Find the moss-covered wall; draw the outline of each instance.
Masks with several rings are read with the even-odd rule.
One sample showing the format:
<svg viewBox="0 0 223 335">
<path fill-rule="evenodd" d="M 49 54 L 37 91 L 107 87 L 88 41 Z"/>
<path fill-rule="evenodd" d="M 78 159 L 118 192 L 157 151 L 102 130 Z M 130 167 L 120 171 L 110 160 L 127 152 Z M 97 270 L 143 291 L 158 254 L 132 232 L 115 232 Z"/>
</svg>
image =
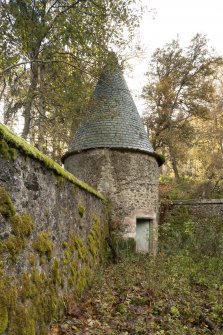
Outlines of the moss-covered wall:
<svg viewBox="0 0 223 335">
<path fill-rule="evenodd" d="M 44 156 L 34 148 L 17 138 L 1 125 L 0 130 L 0 335 L 42 335 L 47 334 L 47 329 L 51 321 L 56 320 L 62 315 L 66 306 L 66 297 L 71 295 L 78 296 L 89 285 L 95 270 L 103 260 L 105 255 L 105 238 L 107 234 L 107 213 L 105 201 L 100 194 L 71 175 L 65 172 L 54 162 Z"/>
</svg>

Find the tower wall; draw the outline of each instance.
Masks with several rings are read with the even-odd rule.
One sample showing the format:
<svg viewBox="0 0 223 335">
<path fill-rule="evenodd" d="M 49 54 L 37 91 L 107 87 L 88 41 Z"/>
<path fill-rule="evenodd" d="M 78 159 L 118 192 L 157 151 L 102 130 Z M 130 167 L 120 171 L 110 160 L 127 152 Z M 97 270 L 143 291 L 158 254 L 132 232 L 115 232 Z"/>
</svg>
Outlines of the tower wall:
<svg viewBox="0 0 223 335">
<path fill-rule="evenodd" d="M 113 231 L 118 231 L 123 237 L 136 238 L 136 225 L 137 219 L 149 219 L 152 224 L 150 226 L 150 241 L 149 248 L 151 252 L 156 253 L 157 235 L 158 192 L 158 184 L 159 170 L 157 162 L 155 158 L 145 153 L 129 150 L 103 149 L 93 149 L 84 151 L 68 156 L 65 161 L 65 168 L 90 185 L 95 188 L 109 198 L 112 204 L 112 225 Z"/>
</svg>

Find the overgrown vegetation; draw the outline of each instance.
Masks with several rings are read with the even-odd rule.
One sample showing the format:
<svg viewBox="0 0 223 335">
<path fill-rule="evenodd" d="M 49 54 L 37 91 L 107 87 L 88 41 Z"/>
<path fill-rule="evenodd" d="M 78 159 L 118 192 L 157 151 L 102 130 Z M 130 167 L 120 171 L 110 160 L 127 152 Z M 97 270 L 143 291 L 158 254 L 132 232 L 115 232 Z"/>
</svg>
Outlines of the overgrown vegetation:
<svg viewBox="0 0 223 335">
<path fill-rule="evenodd" d="M 160 227 L 160 243 L 159 245 L 160 251 L 168 255 L 180 254 L 191 255 L 196 261 L 207 257 L 222 257 L 223 253 L 223 227 L 222 218 L 211 216 L 209 217 L 205 214 L 199 213 L 199 217 L 191 215 L 185 206 L 179 206 L 170 217 L 169 215 L 167 222 L 165 222 Z"/>
<path fill-rule="evenodd" d="M 83 299 L 69 307 L 69 320 L 64 321 L 60 326 L 61 334 L 83 334 L 87 335 L 100 334 L 125 335 L 129 334 L 174 335 L 187 335 L 222 334 L 223 327 L 222 304 L 223 292 L 222 279 L 223 273 L 222 269 L 223 263 L 223 258 L 202 258 L 198 261 L 190 255 L 179 255 L 166 256 L 159 254 L 157 258 L 153 259 L 146 256 L 134 256 L 124 259 L 120 262 L 107 268 L 102 280 L 98 278 L 94 287 Z"/>
<path fill-rule="evenodd" d="M 155 258 L 148 255 L 137 255 L 129 251 L 117 264 L 110 265 L 103 274 L 99 274 L 92 290 L 75 303 L 71 301 L 68 307 L 68 316 L 60 325 L 54 324 L 50 334 L 55 334 L 55 330 L 62 334 L 75 335 L 79 334 L 92 335 L 138 335 L 204 335 L 208 334 L 219 335 L 223 334 L 223 226 L 221 220 L 214 217 L 207 218 L 203 217 L 197 218 L 191 216 L 184 208 L 180 207 L 177 213 L 160 227 L 159 254 Z"/>
<path fill-rule="evenodd" d="M 181 177 L 177 182 L 174 178 L 162 175 L 160 178 L 159 190 L 160 192 L 160 201 L 177 200 L 203 199 L 223 199 L 223 182 L 219 181 L 217 184 L 213 181 L 209 180 L 203 181 L 199 180 L 189 177 Z"/>
</svg>

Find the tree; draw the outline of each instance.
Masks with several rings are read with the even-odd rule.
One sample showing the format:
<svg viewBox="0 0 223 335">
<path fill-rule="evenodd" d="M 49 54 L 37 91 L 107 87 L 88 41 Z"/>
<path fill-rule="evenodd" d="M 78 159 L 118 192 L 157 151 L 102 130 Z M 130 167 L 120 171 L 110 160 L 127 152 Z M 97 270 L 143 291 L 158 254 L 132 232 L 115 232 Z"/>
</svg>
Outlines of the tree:
<svg viewBox="0 0 223 335">
<path fill-rule="evenodd" d="M 215 91 L 213 103 L 210 106 L 208 119 L 200 122 L 193 126 L 197 128 L 196 129 L 195 145 L 193 157 L 198 162 L 200 162 L 200 179 L 212 185 L 212 188 L 209 187 L 209 191 L 218 191 L 220 186 L 222 190 L 223 172 L 223 77 L 222 68 L 219 68 L 214 81 L 215 85 Z"/>
<path fill-rule="evenodd" d="M 192 143 L 194 129 L 191 123 L 191 119 L 208 118 L 209 108 L 214 96 L 214 80 L 213 76 L 216 69 L 216 64 L 221 63 L 221 59 L 214 57 L 208 49 L 206 38 L 198 33 L 191 41 L 189 47 L 184 50 L 180 47 L 179 40 L 174 40 L 162 49 L 157 49 L 152 57 L 147 75 L 148 79 L 148 83 L 143 90 L 143 96 L 146 100 L 149 111 L 144 116 L 146 124 L 151 131 L 151 138 L 155 149 L 167 150 L 170 162 L 176 179 L 179 180 L 180 176 L 178 165 L 180 160 L 185 156 L 185 147 Z"/>
<path fill-rule="evenodd" d="M 19 113 L 23 115 L 24 121 L 22 136 L 39 146 L 43 150 L 52 150 L 52 145 L 56 142 L 55 130 L 53 141 L 50 134 L 53 125 L 59 132 L 59 138 L 63 141 L 63 133 L 65 138 L 65 143 L 75 125 L 72 120 L 77 116 L 77 123 L 81 116 L 81 111 L 85 106 L 95 78 L 103 65 L 109 46 L 121 46 L 126 42 L 122 32 L 128 27 L 130 38 L 139 21 L 139 13 L 129 11 L 136 0 L 116 0 L 112 1 L 102 0 L 2 0 L 0 7 L 0 50 L 1 54 L 0 69 L 1 87 L 0 91 L 1 99 L 5 102 L 4 111 L 5 121 L 12 122 Z"/>
</svg>

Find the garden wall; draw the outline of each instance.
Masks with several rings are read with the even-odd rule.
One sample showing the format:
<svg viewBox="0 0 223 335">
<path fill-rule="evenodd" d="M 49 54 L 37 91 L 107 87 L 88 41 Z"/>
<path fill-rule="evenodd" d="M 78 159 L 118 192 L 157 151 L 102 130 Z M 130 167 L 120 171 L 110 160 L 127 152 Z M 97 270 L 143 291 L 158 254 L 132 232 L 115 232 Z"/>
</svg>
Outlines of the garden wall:
<svg viewBox="0 0 223 335">
<path fill-rule="evenodd" d="M 223 221 L 223 199 L 205 199 L 199 200 L 201 199 L 197 200 L 179 200 L 171 201 L 170 203 L 161 205 L 160 214 L 160 223 L 161 223 L 167 220 L 170 215 L 172 215 L 179 210 L 179 207 L 183 207 L 187 211 L 189 215 L 200 218 L 205 217 L 211 217 L 222 218 Z"/>
<path fill-rule="evenodd" d="M 0 334 L 9 335 L 42 335 L 47 334 L 47 328 L 52 320 L 56 320 L 62 315 L 66 299 L 69 294 L 79 295 L 89 284 L 95 270 L 104 257 L 105 249 L 105 239 L 108 231 L 107 226 L 107 213 L 105 199 L 92 188 L 64 170 L 57 164 L 9 131 L 6 127 L 0 124 Z"/>
</svg>

